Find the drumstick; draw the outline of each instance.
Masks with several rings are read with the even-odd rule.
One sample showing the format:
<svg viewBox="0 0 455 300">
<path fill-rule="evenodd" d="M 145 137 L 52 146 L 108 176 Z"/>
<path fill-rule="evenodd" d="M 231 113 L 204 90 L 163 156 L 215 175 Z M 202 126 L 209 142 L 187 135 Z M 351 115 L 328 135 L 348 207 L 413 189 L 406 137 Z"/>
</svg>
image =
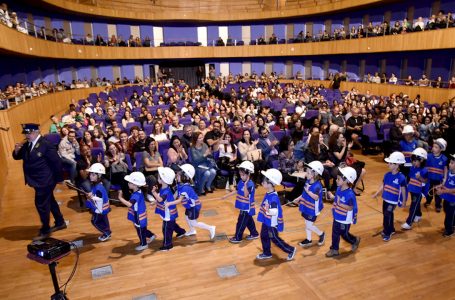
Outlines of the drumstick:
<svg viewBox="0 0 455 300">
<path fill-rule="evenodd" d="M 71 189 L 78 191 L 82 193 L 86 196 L 90 194 L 85 191 L 68 182 L 66 182 L 67 187 L 69 187 Z M 108 198 L 109 201 L 120 202 L 120 200 L 111 198 Z M 90 201 L 94 202 L 91 200 L 90 200 Z"/>
</svg>

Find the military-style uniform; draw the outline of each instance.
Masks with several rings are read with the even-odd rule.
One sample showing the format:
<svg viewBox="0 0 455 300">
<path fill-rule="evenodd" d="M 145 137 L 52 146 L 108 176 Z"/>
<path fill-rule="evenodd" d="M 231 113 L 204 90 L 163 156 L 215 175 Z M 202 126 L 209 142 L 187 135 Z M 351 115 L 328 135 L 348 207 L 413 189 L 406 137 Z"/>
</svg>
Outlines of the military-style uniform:
<svg viewBox="0 0 455 300">
<path fill-rule="evenodd" d="M 55 220 L 55 227 L 65 226 L 65 222 L 54 196 L 53 191 L 57 183 L 63 181 L 63 177 L 61 164 L 61 160 L 57 152 L 56 147 L 39 134 L 35 141 L 24 144 L 17 153 L 13 150 L 13 158 L 16 160 L 23 160 L 23 167 L 25 183 L 35 189 L 35 205 L 40 217 L 42 225 L 40 232 L 41 235 L 46 235 L 50 233 L 49 221 L 51 212 Z M 30 127 L 26 123 L 23 127 L 23 133 L 30 133 L 34 130 L 38 130 L 38 124 Z"/>
</svg>

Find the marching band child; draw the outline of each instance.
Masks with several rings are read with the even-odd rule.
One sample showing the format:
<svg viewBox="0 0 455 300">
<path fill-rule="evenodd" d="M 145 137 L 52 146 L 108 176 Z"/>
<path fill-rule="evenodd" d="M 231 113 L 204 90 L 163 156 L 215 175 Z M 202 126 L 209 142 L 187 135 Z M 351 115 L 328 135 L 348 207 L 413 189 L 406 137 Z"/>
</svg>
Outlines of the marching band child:
<svg viewBox="0 0 455 300">
<path fill-rule="evenodd" d="M 170 167 L 159 167 L 158 170 L 159 177 L 158 178 L 158 183 L 162 186 L 158 194 L 156 185 L 152 189 L 152 193 L 157 202 L 156 205 L 155 213 L 159 215 L 163 221 L 162 230 L 164 239 L 163 242 L 163 246 L 158 249 L 161 251 L 168 251 L 173 248 L 172 237 L 174 230 L 177 234 L 177 239 L 185 236 L 186 231 L 179 226 L 176 222 L 178 216 L 178 212 L 175 204 L 167 204 L 174 201 L 174 196 L 170 186 L 173 182 L 175 178 L 175 173 Z"/>
<path fill-rule="evenodd" d="M 418 146 L 417 140 L 414 137 L 414 133 L 415 135 L 414 129 L 412 125 L 405 125 L 402 132 L 403 136 L 403 140 L 400 141 L 400 149 L 402 153 L 405 157 L 405 162 L 402 167 L 401 169 L 402 175 L 403 173 L 408 181 L 409 179 L 409 174 L 410 168 L 412 164 L 411 159 L 412 151 L 414 151 Z"/>
<path fill-rule="evenodd" d="M 409 211 L 409 215 L 405 223 L 402 224 L 401 228 L 405 230 L 411 230 L 413 222 L 419 222 L 422 216 L 421 207 L 421 203 L 422 195 L 427 194 L 427 187 L 428 171 L 425 167 L 425 162 L 427 158 L 427 153 L 424 149 L 419 147 L 414 150 L 411 157 L 412 164 L 409 175 L 410 179 L 408 185 L 408 189 L 410 193 L 411 197 L 411 205 Z"/>
<path fill-rule="evenodd" d="M 448 159 L 442 152 L 446 150 L 447 142 L 442 138 L 438 138 L 433 142 L 432 152 L 428 154 L 428 158 L 426 164 L 428 170 L 429 188 L 431 192 L 426 196 L 426 201 L 424 205 L 426 208 L 430 205 L 434 195 L 435 201 L 435 209 L 438 214 L 441 210 L 441 196 L 434 192 L 434 187 L 438 186 L 446 182 L 447 175 L 447 171 Z"/>
<path fill-rule="evenodd" d="M 91 222 L 96 229 L 100 231 L 103 234 L 97 238 L 103 242 L 109 240 L 111 237 L 111 233 L 108 216 L 110 209 L 109 201 L 107 192 L 105 188 L 102 183 L 102 177 L 105 173 L 105 168 L 102 164 L 98 163 L 94 163 L 88 170 L 89 174 L 89 179 L 92 184 L 91 192 L 87 194 L 86 207 L 91 211 L 92 215 Z"/>
<path fill-rule="evenodd" d="M 129 175 L 127 175 L 123 178 L 128 182 L 128 187 L 132 192 L 131 196 L 129 201 L 123 198 L 123 192 L 119 190 L 119 200 L 125 205 L 129 208 L 128 213 L 128 218 L 134 225 L 136 229 L 138 236 L 140 240 L 140 244 L 134 249 L 137 251 L 142 251 L 148 248 L 148 244 L 152 242 L 156 237 L 151 231 L 147 229 L 147 214 L 145 202 L 144 198 L 144 194 L 146 194 L 146 188 L 143 187 L 146 186 L 146 180 L 144 176 L 141 172 L 133 172 Z"/>
<path fill-rule="evenodd" d="M 216 226 L 211 226 L 206 224 L 202 222 L 197 222 L 201 208 L 201 202 L 198 197 L 196 193 L 191 185 L 192 180 L 195 174 L 195 168 L 190 164 L 185 164 L 177 167 L 181 169 L 176 173 L 177 191 L 177 197 L 179 198 L 174 201 L 170 202 L 166 202 L 165 206 L 168 207 L 172 205 L 175 205 L 181 202 L 186 209 L 185 213 L 185 217 L 189 227 L 189 231 L 185 232 L 185 236 L 191 236 L 197 233 L 194 227 L 196 227 L 210 231 L 210 239 L 214 239 L 215 235 Z"/>
<path fill-rule="evenodd" d="M 259 234 L 257 231 L 253 217 L 255 214 L 255 183 L 250 178 L 254 173 L 254 164 L 249 161 L 244 161 L 238 166 L 239 174 L 241 179 L 237 185 L 237 191 L 234 191 L 222 197 L 224 199 L 236 193 L 237 194 L 235 204 L 235 208 L 239 209 L 239 214 L 236 226 L 236 231 L 233 237 L 229 238 L 229 242 L 234 243 L 240 243 L 242 240 L 245 228 L 248 228 L 250 234 L 246 236 L 246 240 L 253 240 L 259 238 Z"/>
<path fill-rule="evenodd" d="M 324 168 L 320 161 L 313 161 L 308 164 L 307 175 L 306 174 L 307 180 L 302 195 L 293 201 L 299 203 L 299 209 L 303 218 L 305 219 L 306 231 L 307 238 L 298 244 L 305 248 L 312 246 L 312 232 L 315 232 L 319 236 L 318 245 L 321 246 L 325 243 L 325 233 L 315 226 L 314 223 L 323 208 L 323 188 L 319 176 L 322 176 Z"/>
<path fill-rule="evenodd" d="M 284 221 L 279 197 L 274 187 L 281 184 L 282 179 L 282 175 L 280 171 L 276 169 L 269 169 L 266 171 L 261 171 L 262 175 L 264 175 L 262 186 L 266 189 L 266 193 L 262 202 L 258 216 L 258 221 L 262 223 L 261 234 L 260 234 L 263 250 L 263 252 L 257 255 L 255 259 L 262 260 L 272 258 L 271 247 L 271 241 L 283 251 L 288 254 L 287 259 L 289 261 L 294 259 L 297 248 L 289 245 L 279 237 L 279 232 L 284 231 Z"/>
<path fill-rule="evenodd" d="M 455 216 L 455 154 L 450 155 L 449 171 L 445 183 L 440 185 L 436 187 L 436 192 L 444 201 L 443 205 L 445 214 L 444 225 L 444 230 L 443 237 L 449 237 L 454 236 Z"/>
<path fill-rule="evenodd" d="M 397 151 L 392 153 L 389 157 L 385 159 L 391 172 L 386 173 L 384 177 L 383 182 L 377 192 L 372 195 L 375 199 L 382 191 L 383 205 L 383 229 L 382 233 L 383 239 L 386 242 L 390 241 L 392 235 L 395 234 L 394 221 L 394 210 L 398 204 L 398 206 L 405 206 L 407 195 L 406 184 L 407 186 L 406 178 L 400 171 L 400 165 L 405 164 L 405 156 L 400 152 Z"/>
<path fill-rule="evenodd" d="M 339 255 L 339 248 L 340 236 L 347 242 L 351 244 L 352 250 L 353 252 L 357 250 L 360 242 L 360 238 L 353 235 L 349 232 L 351 224 L 356 224 L 357 218 L 357 210 L 358 212 L 356 197 L 352 187 L 357 178 L 357 172 L 351 167 L 346 167 L 342 168 L 338 168 L 339 174 L 337 177 L 336 182 L 338 186 L 335 197 L 332 210 L 334 221 L 333 219 L 332 232 L 332 244 L 329 251 L 326 253 L 326 257 L 334 257 Z"/>
</svg>

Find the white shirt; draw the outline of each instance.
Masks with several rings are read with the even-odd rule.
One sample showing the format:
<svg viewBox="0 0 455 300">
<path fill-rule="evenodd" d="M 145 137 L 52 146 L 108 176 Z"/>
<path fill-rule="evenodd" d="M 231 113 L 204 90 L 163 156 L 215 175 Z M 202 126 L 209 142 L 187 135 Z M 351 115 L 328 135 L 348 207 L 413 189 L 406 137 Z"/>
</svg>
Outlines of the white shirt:
<svg viewBox="0 0 455 300">
<path fill-rule="evenodd" d="M 30 150 L 31 151 L 35 146 L 37 142 L 41 136 L 40 133 L 33 142 L 32 140 L 32 146 Z"/>
</svg>

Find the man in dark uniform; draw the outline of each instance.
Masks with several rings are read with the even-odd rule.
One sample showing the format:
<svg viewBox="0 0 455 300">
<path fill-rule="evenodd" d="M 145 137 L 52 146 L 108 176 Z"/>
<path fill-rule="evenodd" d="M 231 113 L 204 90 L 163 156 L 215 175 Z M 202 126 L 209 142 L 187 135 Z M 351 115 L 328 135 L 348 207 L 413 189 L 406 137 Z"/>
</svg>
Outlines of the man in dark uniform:
<svg viewBox="0 0 455 300">
<path fill-rule="evenodd" d="M 25 135 L 27 142 L 23 144 L 17 143 L 13 152 L 13 158 L 16 160 L 23 160 L 23 167 L 25 183 L 35 189 L 35 205 L 40 217 L 42 225 L 38 235 L 34 240 L 41 240 L 48 237 L 52 232 L 63 229 L 67 227 L 53 194 L 56 183 L 63 181 L 61 162 L 57 152 L 56 146 L 52 144 L 39 134 L 39 124 L 22 124 L 23 132 Z M 55 226 L 49 227 L 50 216 L 51 212 L 55 220 Z"/>
</svg>

